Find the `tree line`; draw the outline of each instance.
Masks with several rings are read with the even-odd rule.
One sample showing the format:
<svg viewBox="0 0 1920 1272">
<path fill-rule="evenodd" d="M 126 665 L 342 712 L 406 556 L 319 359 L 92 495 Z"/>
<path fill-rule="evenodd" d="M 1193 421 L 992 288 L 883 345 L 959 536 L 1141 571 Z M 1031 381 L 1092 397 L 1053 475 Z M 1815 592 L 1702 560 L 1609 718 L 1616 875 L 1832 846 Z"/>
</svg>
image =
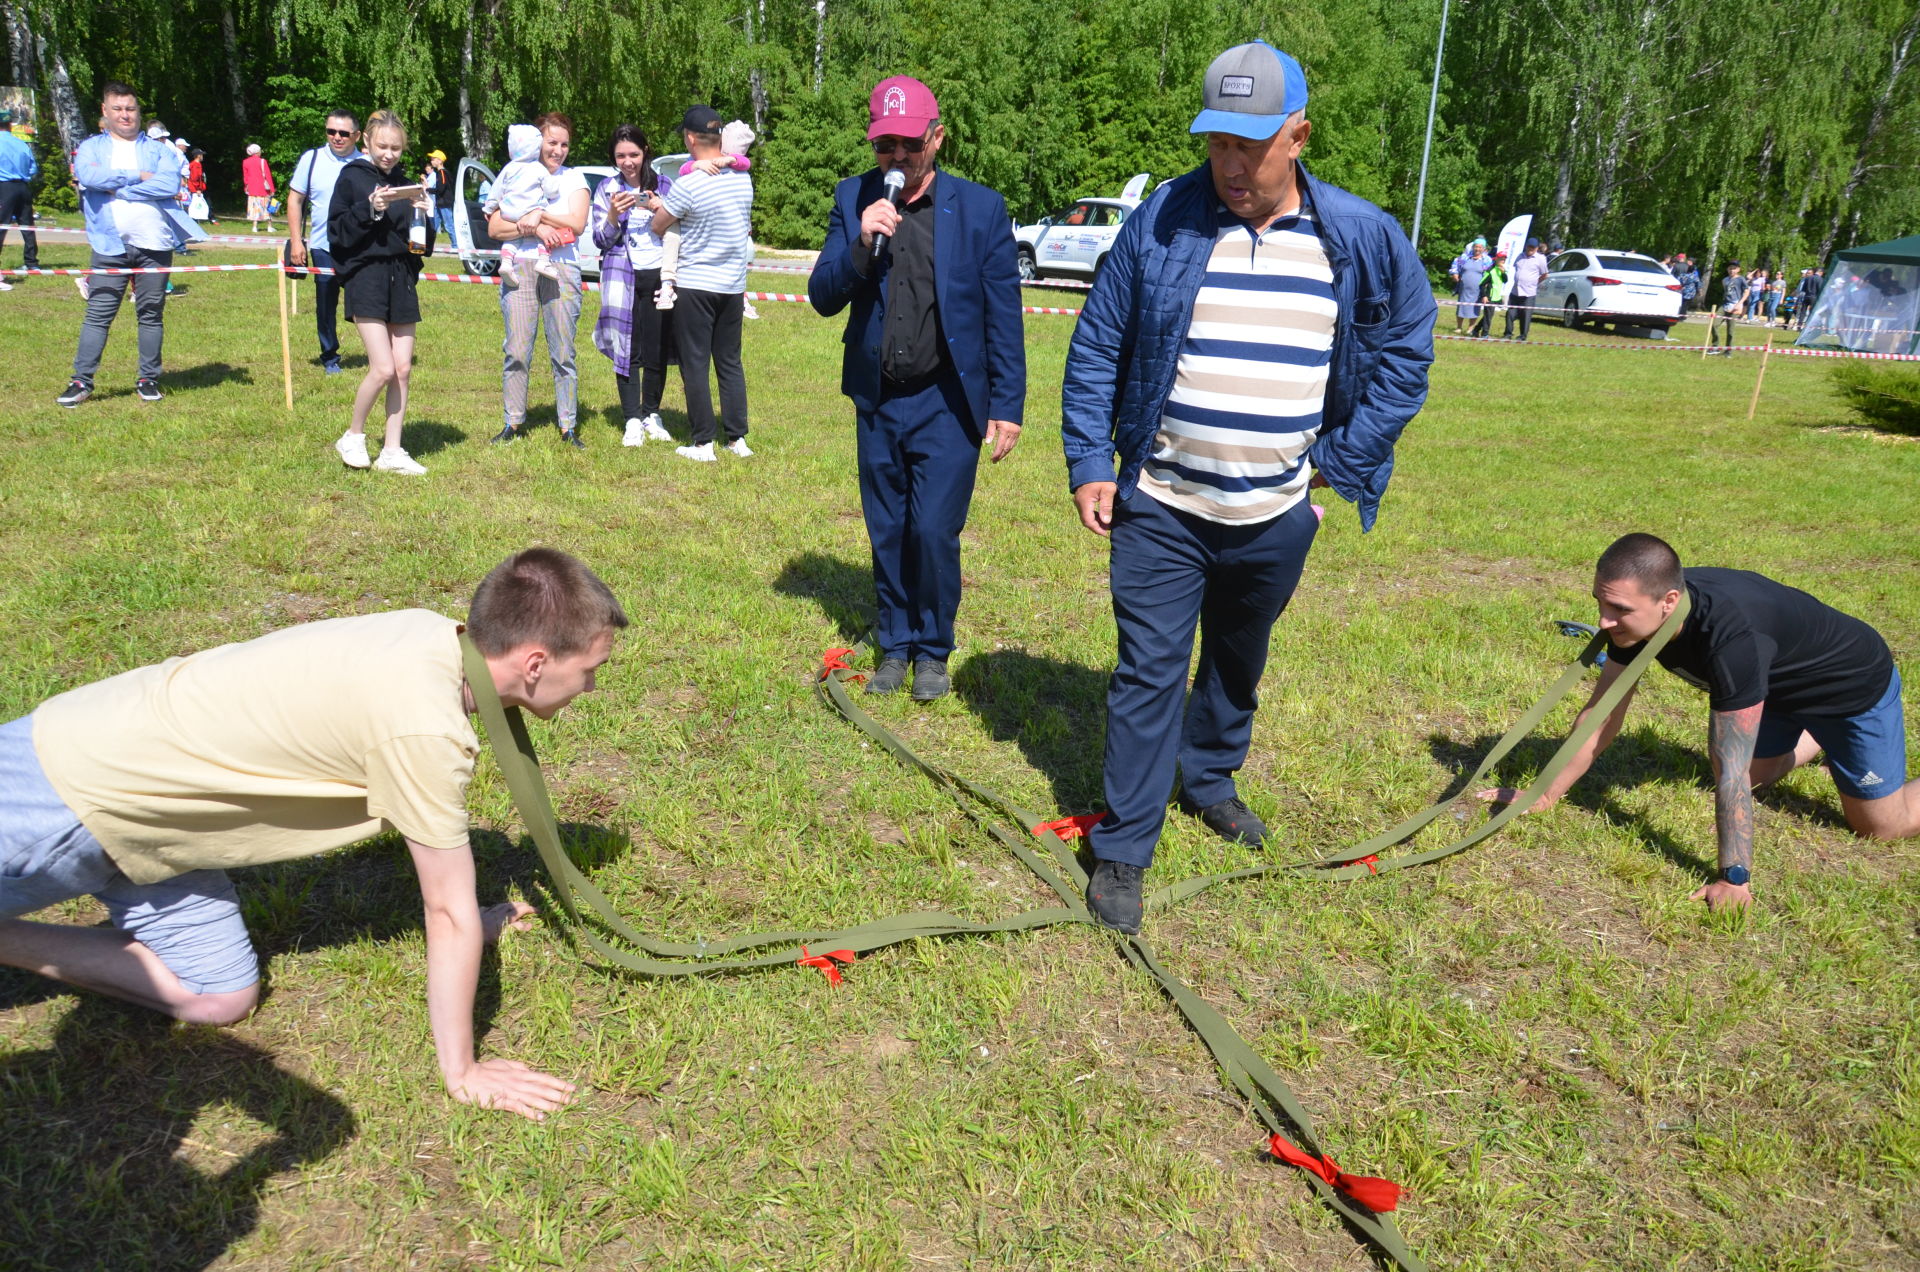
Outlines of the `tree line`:
<svg viewBox="0 0 1920 1272">
<path fill-rule="evenodd" d="M 1308 73 L 1314 131 L 1306 158 L 1316 174 L 1376 201 L 1411 226 L 1442 0 L 1234 0 L 604 0 L 0 0 L 11 82 L 35 90 L 42 144 L 54 163 L 96 127 L 97 86 L 115 77 L 136 85 L 152 115 L 206 150 L 215 206 L 237 201 L 243 147 L 258 140 L 283 180 L 332 105 L 394 108 L 411 125 L 415 158 L 433 147 L 499 164 L 507 124 L 560 108 L 579 123 L 575 159 L 598 162 L 612 125 L 637 121 L 668 151 L 683 108 L 701 101 L 755 126 L 756 236 L 778 246 L 818 246 L 835 180 L 871 164 L 864 140 L 866 94 L 884 74 L 915 73 L 943 102 L 948 168 L 1001 190 L 1018 218 L 1035 218 L 1085 194 L 1114 194 L 1134 171 L 1170 178 L 1199 162 L 1203 147 L 1186 133 L 1206 63 L 1226 46 L 1259 36 L 1297 55 Z M 1564 241 L 1779 265 L 1824 260 L 1837 248 L 1912 232 L 1920 195 L 1920 4 L 1913 0 L 1779 0 L 1738 6 L 1704 0 L 1455 0 L 1451 5 L 1419 247 L 1440 268 L 1469 239 L 1529 211 L 1541 233 Z"/>
</svg>

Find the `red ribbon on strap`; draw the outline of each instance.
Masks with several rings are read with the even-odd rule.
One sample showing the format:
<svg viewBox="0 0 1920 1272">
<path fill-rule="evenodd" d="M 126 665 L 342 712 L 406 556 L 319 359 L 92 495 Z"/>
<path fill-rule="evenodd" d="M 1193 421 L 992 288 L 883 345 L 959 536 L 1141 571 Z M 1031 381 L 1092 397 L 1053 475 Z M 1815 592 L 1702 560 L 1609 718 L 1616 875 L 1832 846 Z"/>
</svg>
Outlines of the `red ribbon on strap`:
<svg viewBox="0 0 1920 1272">
<path fill-rule="evenodd" d="M 1268 1147 L 1272 1155 L 1287 1163 L 1315 1174 L 1334 1188 L 1340 1194 L 1372 1213 L 1395 1211 L 1402 1189 L 1398 1184 L 1383 1178 L 1350 1175 L 1339 1170 L 1331 1156 L 1315 1156 L 1304 1152 L 1275 1132 L 1269 1139 Z"/>
<path fill-rule="evenodd" d="M 1060 818 L 1056 820 L 1042 823 L 1034 828 L 1033 833 L 1036 837 L 1041 837 L 1050 830 L 1063 841 L 1084 836 L 1091 828 L 1102 820 L 1106 814 L 1102 812 Z"/>
<path fill-rule="evenodd" d="M 1376 863 L 1380 860 L 1376 854 L 1371 854 L 1357 859 L 1349 864 L 1362 864 L 1366 865 L 1371 874 L 1378 875 L 1379 871 Z"/>
<path fill-rule="evenodd" d="M 841 950 L 829 951 L 821 955 L 810 955 L 804 943 L 801 948 L 801 955 L 797 961 L 799 965 L 817 968 L 823 972 L 830 984 L 837 985 L 842 983 L 843 977 L 836 962 L 850 964 L 856 961 L 857 955 L 851 950 Z"/>
<path fill-rule="evenodd" d="M 823 666 L 820 679 L 824 680 L 836 670 L 852 671 L 851 667 L 844 659 L 855 652 L 853 648 L 837 647 L 825 651 L 823 657 Z M 857 673 L 848 678 L 857 681 L 866 679 L 865 673 Z"/>
</svg>

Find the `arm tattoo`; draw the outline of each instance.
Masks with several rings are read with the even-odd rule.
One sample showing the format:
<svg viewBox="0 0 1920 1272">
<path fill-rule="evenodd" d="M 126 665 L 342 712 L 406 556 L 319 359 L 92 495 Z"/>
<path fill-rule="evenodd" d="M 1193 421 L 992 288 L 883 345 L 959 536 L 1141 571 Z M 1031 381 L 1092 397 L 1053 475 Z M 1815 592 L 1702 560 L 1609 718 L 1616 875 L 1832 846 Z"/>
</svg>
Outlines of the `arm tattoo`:
<svg viewBox="0 0 1920 1272">
<path fill-rule="evenodd" d="M 1710 724 L 1710 750 L 1716 774 L 1716 818 L 1720 869 L 1736 866 L 1751 868 L 1752 852 L 1753 806 L 1749 773 L 1754 756 L 1757 734 L 1764 703 L 1735 711 L 1712 713 Z"/>
</svg>

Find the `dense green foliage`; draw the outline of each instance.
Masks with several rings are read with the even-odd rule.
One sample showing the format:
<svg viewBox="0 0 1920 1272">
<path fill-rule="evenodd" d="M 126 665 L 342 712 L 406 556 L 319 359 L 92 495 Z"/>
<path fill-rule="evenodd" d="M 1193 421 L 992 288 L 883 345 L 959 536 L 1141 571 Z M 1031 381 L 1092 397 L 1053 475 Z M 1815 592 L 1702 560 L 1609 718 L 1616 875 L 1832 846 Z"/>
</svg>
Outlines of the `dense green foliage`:
<svg viewBox="0 0 1920 1272">
<path fill-rule="evenodd" d="M 1832 371 L 1833 383 L 1843 398 L 1863 420 L 1886 431 L 1920 436 L 1920 375 L 1908 364 L 1846 359 L 1835 362 Z"/>
<path fill-rule="evenodd" d="M 610 125 L 634 119 L 666 139 L 685 104 L 702 98 L 757 125 L 761 237 L 791 247 L 818 241 L 831 180 L 864 165 L 860 127 L 867 89 L 884 73 L 915 72 L 940 93 L 950 134 L 949 167 L 1002 189 L 1017 216 L 1037 216 L 1082 193 L 1112 193 L 1136 170 L 1169 177 L 1198 161 L 1199 145 L 1185 133 L 1205 63 L 1226 45 L 1260 35 L 1300 56 L 1313 88 L 1315 170 L 1412 222 L 1440 1 L 1326 0 L 1312 6 L 1196 0 L 738 0 L 720 7 L 638 0 L 218 0 L 2 0 L 15 79 L 30 80 L 57 113 L 62 79 L 72 82 L 71 128 L 91 125 L 91 95 L 107 76 L 131 78 L 159 116 L 209 150 L 216 202 L 238 195 L 238 159 L 246 140 L 261 140 L 280 171 L 316 137 L 322 103 L 393 107 L 416 126 L 415 154 L 432 147 L 497 160 L 506 124 L 555 107 L 581 123 L 580 156 L 597 158 Z M 1920 192 L 1920 10 L 1909 0 L 1792 0 L 1734 7 L 1697 0 L 1460 0 L 1452 8 L 1422 236 L 1424 253 L 1443 262 L 1463 239 L 1525 211 L 1563 239 L 1797 265 L 1836 248 L 1910 231 Z"/>
</svg>

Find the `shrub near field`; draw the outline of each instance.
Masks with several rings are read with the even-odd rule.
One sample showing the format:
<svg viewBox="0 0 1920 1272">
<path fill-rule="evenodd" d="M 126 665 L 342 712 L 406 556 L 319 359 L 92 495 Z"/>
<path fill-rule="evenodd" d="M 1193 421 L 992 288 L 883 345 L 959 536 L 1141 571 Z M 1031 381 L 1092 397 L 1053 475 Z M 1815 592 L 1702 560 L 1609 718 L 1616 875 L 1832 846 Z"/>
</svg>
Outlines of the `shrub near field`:
<svg viewBox="0 0 1920 1272">
<path fill-rule="evenodd" d="M 1864 422 L 1889 432 L 1909 436 L 1920 436 L 1920 373 L 1913 364 L 1883 362 L 1867 360 L 1846 360 L 1833 363 L 1832 381 L 1840 395 Z"/>
<path fill-rule="evenodd" d="M 1370 1261 L 1293 1173 L 1256 1153 L 1261 1133 L 1154 990 L 1088 929 L 924 943 L 863 959 L 837 989 L 807 968 L 703 982 L 640 982 L 595 968 L 552 925 L 510 938 L 486 966 L 479 1007 L 482 1047 L 578 1081 L 579 1107 L 537 1125 L 450 1104 L 439 1088 L 426 1026 L 418 894 L 399 844 L 387 837 L 330 857 L 238 878 L 270 986 L 261 1012 L 232 1030 L 180 1029 L 18 973 L 0 976 L 0 1211 L 9 1268 L 1104 1268 L 1367 1268 Z M 621 449 L 608 367 L 581 341 L 589 450 L 575 454 L 547 428 L 504 452 L 483 445 L 499 421 L 497 296 L 483 287 L 430 287 L 407 443 L 432 472 L 418 481 L 343 471 L 332 454 L 359 371 L 328 381 L 314 367 L 308 292 L 295 328 L 297 409 L 282 408 L 272 274 L 184 276 L 168 307 L 167 400 L 133 398 L 132 314 L 122 314 L 93 402 L 57 409 L 81 309 L 69 282 L 36 278 L 0 299 L 0 392 L 11 407 L 0 449 L 0 707 L 10 719 L 70 685 L 297 621 L 417 604 L 458 615 L 484 569 L 531 541 L 566 546 L 602 569 L 636 619 L 593 694 L 534 733 L 581 862 L 637 923 L 675 939 L 854 922 L 922 907 L 990 918 L 1042 902 L 1025 873 L 936 790 L 865 746 L 812 696 L 819 653 L 857 628 L 870 586 L 836 324 L 770 301 L 747 333 L 756 458 L 696 467 L 661 446 Z M 1920 1269 L 1920 883 L 1913 844 L 1862 845 L 1840 827 L 1830 781 L 1803 770 L 1759 802 L 1755 912 L 1714 920 L 1685 899 L 1714 862 L 1702 696 L 1656 671 L 1613 748 L 1566 803 L 1441 866 L 1347 886 L 1289 879 L 1224 889 L 1151 920 L 1147 939 L 1293 1083 L 1342 1167 L 1407 1184 L 1400 1225 L 1432 1267 L 1476 1269 Z M 1579 347 L 1542 323 L 1530 348 L 1442 343 L 1429 407 L 1406 433 L 1379 528 L 1365 537 L 1336 498 L 1298 596 L 1278 628 L 1243 791 L 1292 858 L 1335 849 L 1444 794 L 1575 651 L 1548 620 L 1588 617 L 1591 558 L 1626 529 L 1659 531 L 1695 562 L 1757 567 L 1873 621 L 1914 683 L 1920 612 L 1920 446 L 1851 426 L 1819 363 L 1775 356 L 1752 423 L 1753 359 Z M 983 472 L 968 532 L 954 697 L 925 707 L 887 700 L 878 714 L 926 754 L 1041 810 L 1099 808 L 1102 699 L 1114 652 L 1102 546 L 1071 517 L 1058 445 L 1058 391 L 1071 318 L 1031 316 L 1027 434 L 1011 460 Z M 490 758 L 471 790 L 484 899 L 545 892 Z M 1163 882 L 1255 861 L 1174 815 L 1153 877 Z M 1524 779 L 1572 718 L 1565 708 L 1500 771 Z M 48 243 L 48 264 L 77 264 L 85 249 Z M 99 922 L 89 901 L 53 917 Z"/>
</svg>

